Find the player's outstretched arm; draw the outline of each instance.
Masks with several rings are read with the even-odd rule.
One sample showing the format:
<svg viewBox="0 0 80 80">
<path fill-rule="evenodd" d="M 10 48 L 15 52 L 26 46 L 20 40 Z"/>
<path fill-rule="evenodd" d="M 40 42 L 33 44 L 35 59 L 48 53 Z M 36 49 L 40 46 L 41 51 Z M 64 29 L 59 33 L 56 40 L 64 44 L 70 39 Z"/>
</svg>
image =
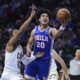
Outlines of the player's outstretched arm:
<svg viewBox="0 0 80 80">
<path fill-rule="evenodd" d="M 26 31 L 31 21 L 35 15 L 36 11 L 36 8 L 33 4 L 32 6 L 32 10 L 30 15 L 28 19 L 22 24 L 20 28 L 14 36 L 9 40 L 7 45 L 8 47 L 6 49 L 10 52 L 11 50 L 12 52 L 12 49 L 14 46 L 18 41 L 22 33 Z M 10 46 L 10 49 L 9 47 Z M 12 47 L 12 48 L 11 49 L 11 47 Z M 10 50 L 8 50 L 8 49 L 9 49 Z"/>
<path fill-rule="evenodd" d="M 52 54 L 56 61 L 57 60 L 59 62 L 64 72 L 67 73 L 67 69 L 68 70 L 64 61 L 58 54 L 54 49 L 52 52 L 54 54 Z"/>
<path fill-rule="evenodd" d="M 66 80 L 70 80 L 68 73 L 68 70 L 64 61 L 58 54 L 55 50 L 52 51 L 53 55 L 53 56 L 55 59 L 56 60 L 59 62 L 63 70 L 63 72 L 65 76 Z"/>
<path fill-rule="evenodd" d="M 28 43 L 26 47 L 26 54 L 28 57 L 31 56 L 32 48 L 34 41 L 34 39 L 35 29 L 33 29 L 30 36 Z"/>
</svg>

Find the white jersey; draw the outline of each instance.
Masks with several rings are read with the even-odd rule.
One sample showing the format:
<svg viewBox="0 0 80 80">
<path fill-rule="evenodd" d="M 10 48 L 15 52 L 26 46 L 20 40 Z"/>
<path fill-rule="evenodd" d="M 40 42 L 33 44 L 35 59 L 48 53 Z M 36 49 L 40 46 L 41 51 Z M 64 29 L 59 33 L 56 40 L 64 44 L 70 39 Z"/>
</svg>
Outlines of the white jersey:
<svg viewBox="0 0 80 80">
<path fill-rule="evenodd" d="M 70 74 L 73 75 L 80 75 L 80 60 L 79 60 L 74 59 L 70 61 L 70 68 L 69 71 L 70 69 Z"/>
<path fill-rule="evenodd" d="M 9 71 L 17 73 L 20 73 L 21 61 L 21 60 L 23 56 L 23 50 L 21 46 L 20 45 L 18 46 L 17 47 L 14 51 L 10 53 L 11 52 L 6 51 L 5 56 L 5 64 L 4 71 Z"/>
<path fill-rule="evenodd" d="M 35 59 L 36 59 L 35 55 L 34 57 L 32 53 L 31 57 L 27 57 L 25 54 L 23 57 L 23 50 L 21 46 L 20 45 L 18 46 L 17 47 L 14 51 L 10 53 L 6 51 L 5 58 L 5 64 L 4 71 L 3 72 L 0 80 L 23 80 L 23 76 L 20 74 L 20 70 L 21 62 L 25 65 L 27 65 Z"/>
</svg>

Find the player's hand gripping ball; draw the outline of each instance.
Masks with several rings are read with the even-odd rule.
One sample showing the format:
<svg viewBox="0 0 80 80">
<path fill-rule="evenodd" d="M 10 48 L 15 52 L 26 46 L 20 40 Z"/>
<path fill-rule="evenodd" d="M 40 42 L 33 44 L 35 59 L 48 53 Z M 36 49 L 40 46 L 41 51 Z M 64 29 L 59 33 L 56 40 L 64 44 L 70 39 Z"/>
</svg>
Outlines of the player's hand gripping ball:
<svg viewBox="0 0 80 80">
<path fill-rule="evenodd" d="M 62 21 L 66 19 L 71 19 L 71 14 L 69 10 L 65 8 L 62 8 L 58 10 L 57 15 L 57 19 L 61 21 Z"/>
</svg>

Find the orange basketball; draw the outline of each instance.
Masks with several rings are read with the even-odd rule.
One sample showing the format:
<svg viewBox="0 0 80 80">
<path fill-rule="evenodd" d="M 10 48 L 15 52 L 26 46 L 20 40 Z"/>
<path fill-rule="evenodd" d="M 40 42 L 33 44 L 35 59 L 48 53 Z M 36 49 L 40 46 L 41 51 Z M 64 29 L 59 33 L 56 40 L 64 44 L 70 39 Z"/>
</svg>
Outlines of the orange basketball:
<svg viewBox="0 0 80 80">
<path fill-rule="evenodd" d="M 62 8 L 58 10 L 57 15 L 57 19 L 59 20 L 63 20 L 69 18 L 71 18 L 71 14 L 69 10 L 65 8 Z"/>
</svg>

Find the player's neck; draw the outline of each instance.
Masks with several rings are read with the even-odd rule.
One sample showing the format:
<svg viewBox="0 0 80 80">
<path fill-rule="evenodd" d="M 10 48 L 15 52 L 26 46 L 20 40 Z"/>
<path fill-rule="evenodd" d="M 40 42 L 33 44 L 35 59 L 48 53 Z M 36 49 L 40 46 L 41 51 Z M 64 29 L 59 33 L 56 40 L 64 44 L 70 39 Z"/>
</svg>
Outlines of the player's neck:
<svg viewBox="0 0 80 80">
<path fill-rule="evenodd" d="M 48 28 L 48 25 L 40 25 L 40 30 L 44 30 L 44 29 Z"/>
</svg>

